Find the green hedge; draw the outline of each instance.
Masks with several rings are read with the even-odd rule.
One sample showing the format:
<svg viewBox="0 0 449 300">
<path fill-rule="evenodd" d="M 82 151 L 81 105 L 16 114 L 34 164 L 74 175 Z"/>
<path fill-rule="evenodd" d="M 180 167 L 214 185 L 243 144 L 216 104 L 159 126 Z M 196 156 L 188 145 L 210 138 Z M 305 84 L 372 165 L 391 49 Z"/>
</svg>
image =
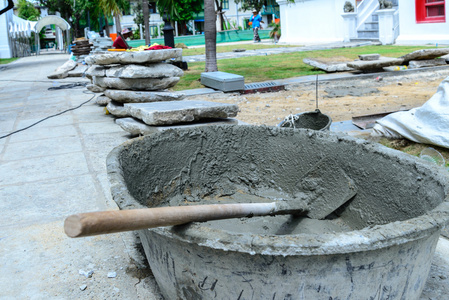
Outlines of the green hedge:
<svg viewBox="0 0 449 300">
<path fill-rule="evenodd" d="M 253 34 L 252 30 L 227 30 L 229 31 L 217 32 L 217 43 L 223 43 L 243 41 L 251 41 L 253 38 Z M 175 43 L 183 43 L 187 46 L 191 46 L 204 45 L 205 41 L 204 35 L 198 35 L 183 36 L 175 37 Z M 133 40 L 128 42 L 128 44 L 133 47 L 141 46 L 145 44 L 145 40 Z M 269 38 L 269 34 L 270 30 L 259 30 L 259 35 L 261 39 L 265 39 Z M 151 38 L 151 44 L 156 43 L 160 44 L 164 44 L 164 38 Z"/>
</svg>

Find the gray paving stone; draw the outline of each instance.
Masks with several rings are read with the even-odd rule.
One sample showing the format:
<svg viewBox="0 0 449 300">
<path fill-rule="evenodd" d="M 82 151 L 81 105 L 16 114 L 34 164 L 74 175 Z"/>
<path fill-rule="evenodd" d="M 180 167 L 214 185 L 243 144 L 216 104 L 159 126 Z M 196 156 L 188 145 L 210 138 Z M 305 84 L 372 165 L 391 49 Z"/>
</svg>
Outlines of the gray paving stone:
<svg viewBox="0 0 449 300">
<path fill-rule="evenodd" d="M 119 126 L 113 126 L 108 122 L 92 122 L 88 123 L 82 123 L 78 124 L 79 127 L 82 134 L 86 136 L 86 135 L 97 134 L 102 134 L 107 135 L 111 133 L 123 133 L 123 132 Z"/>
<path fill-rule="evenodd" d="M 400 57 L 402 59 L 403 59 L 404 63 L 406 63 L 412 60 L 427 60 L 437 58 L 449 54 L 449 48 L 436 48 L 434 49 L 423 49 L 415 51 Z"/>
<path fill-rule="evenodd" d="M 166 89 L 175 86 L 179 82 L 180 78 L 178 77 L 174 77 L 158 79 L 149 78 L 139 79 L 124 79 L 120 78 L 100 77 L 94 77 L 93 80 L 94 85 L 104 88 L 123 90 L 151 91 L 160 90 Z"/>
<path fill-rule="evenodd" d="M 24 157 L 31 158 L 36 157 L 40 157 L 44 154 L 45 155 L 55 155 L 82 151 L 81 143 L 77 135 L 70 137 L 61 137 L 38 140 L 10 143 L 7 145 L 6 150 L 4 154 L 3 159 L 8 161 L 15 160 L 19 160 Z"/>
<path fill-rule="evenodd" d="M 127 104 L 124 105 L 129 114 L 149 125 L 166 125 L 182 123 L 187 123 L 203 119 L 214 118 L 222 118 L 235 117 L 239 110 L 237 105 L 205 101 L 187 100 L 180 100 L 182 101 L 159 102 L 149 103 Z"/>
<path fill-rule="evenodd" d="M 79 65 L 73 70 L 68 72 L 68 77 L 82 77 L 88 68 L 88 66 L 86 65 Z"/>
<path fill-rule="evenodd" d="M 96 93 L 100 93 L 104 92 L 104 91 L 106 88 L 98 86 L 98 85 L 93 84 L 89 84 L 85 87 L 90 91 Z"/>
<path fill-rule="evenodd" d="M 123 105 L 123 104 L 115 102 L 116 101 L 111 101 L 106 107 L 107 111 L 111 114 L 117 117 L 129 117 L 131 116 L 129 112 L 127 111 Z"/>
<path fill-rule="evenodd" d="M 92 195 L 95 195 L 96 191 L 91 175 L 80 175 L 71 177 L 59 178 L 43 181 L 5 186 L 2 187 L 2 196 L 5 199 L 15 199 L 15 201 L 0 201 L 0 211 L 8 211 L 9 213 L 0 218 L 0 228 L 9 224 L 31 224 L 36 222 L 51 221 L 59 220 L 71 214 L 78 213 L 81 205 L 85 211 L 94 211 L 98 209 L 95 201 L 92 201 Z M 74 186 L 82 186 L 82 189 L 75 189 Z"/>
<path fill-rule="evenodd" d="M 20 184 L 22 183 L 53 179 L 68 176 L 73 176 L 87 174 L 89 170 L 88 170 L 85 157 L 82 152 L 74 152 L 76 153 L 71 153 L 20 160 L 3 162 L 0 166 L 0 185 Z"/>
<path fill-rule="evenodd" d="M 15 123 L 17 119 L 18 113 L 17 111 L 12 111 L 14 112 L 0 112 L 0 122 L 1 130 L 9 132 L 13 130 L 14 126 Z"/>
<path fill-rule="evenodd" d="M 443 58 L 435 58 L 437 59 L 423 60 L 415 60 L 409 61 L 409 68 L 412 69 L 425 67 L 442 66 L 447 64 L 445 59 Z"/>
<path fill-rule="evenodd" d="M 105 90 L 105 96 L 117 102 L 124 103 L 140 103 L 162 101 L 168 101 L 181 100 L 185 98 L 185 93 L 181 92 L 157 91 L 152 92 L 142 91 L 117 90 L 111 90 L 107 89 L 109 90 Z"/>
<path fill-rule="evenodd" d="M 111 98 L 108 97 L 103 94 L 99 95 L 99 96 L 95 98 L 95 102 L 96 104 L 101 106 L 105 106 L 110 102 L 112 101 Z"/>
<path fill-rule="evenodd" d="M 9 142 L 12 143 L 31 141 L 46 139 L 50 139 L 60 137 L 73 137 L 77 136 L 77 132 L 74 125 L 66 125 L 64 126 L 59 126 L 50 128 L 47 130 L 42 130 L 42 128 L 36 127 L 32 127 L 28 129 L 15 134 L 11 136 Z"/>
<path fill-rule="evenodd" d="M 164 61 L 168 59 L 175 58 L 180 58 L 182 55 L 182 49 L 166 49 L 162 50 L 153 50 L 137 52 L 110 52 L 103 54 L 91 55 L 84 60 L 90 65 L 98 64 L 99 65 L 107 65 L 119 63 L 120 64 L 145 64 L 159 62 Z"/>
<path fill-rule="evenodd" d="M 192 123 L 182 124 L 166 126 L 151 126 L 146 124 L 141 121 L 134 118 L 120 118 L 115 121 L 123 130 L 129 133 L 134 136 L 139 135 L 147 135 L 155 133 L 164 131 L 169 129 L 180 128 L 187 128 L 204 126 L 223 125 L 238 125 L 238 120 L 229 118 L 227 119 L 220 119 L 206 120 L 198 122 Z"/>
<path fill-rule="evenodd" d="M 73 124 L 74 120 L 72 115 L 68 113 L 63 114 L 46 120 L 41 122 L 34 126 L 41 128 L 44 127 L 62 126 L 69 125 Z M 42 120 L 42 118 L 30 117 L 32 118 L 27 119 L 23 119 L 19 120 L 17 127 L 17 129 L 21 129 L 31 125 Z"/>
<path fill-rule="evenodd" d="M 381 68 L 386 67 L 394 65 L 400 65 L 404 62 L 402 58 L 396 58 L 382 57 L 378 60 L 370 61 L 359 61 L 349 62 L 348 61 L 347 66 L 355 69 L 363 71 L 378 70 L 383 69 Z"/>
<path fill-rule="evenodd" d="M 355 69 L 348 67 L 346 62 L 337 62 L 325 63 L 321 61 L 319 61 L 319 59 L 306 58 L 302 60 L 304 61 L 303 62 L 316 68 L 323 70 L 327 72 L 338 72 L 351 71 Z"/>
<path fill-rule="evenodd" d="M 177 77 L 181 77 L 185 74 L 181 69 L 171 64 L 163 63 L 154 63 L 156 64 L 144 65 L 126 65 L 110 67 L 105 70 L 106 77 L 110 77 L 125 78 L 127 79 L 132 78 L 162 78 Z"/>
<path fill-rule="evenodd" d="M 365 61 L 369 61 L 378 60 L 380 58 L 380 54 L 366 54 L 362 55 L 358 55 L 359 59 Z"/>
</svg>

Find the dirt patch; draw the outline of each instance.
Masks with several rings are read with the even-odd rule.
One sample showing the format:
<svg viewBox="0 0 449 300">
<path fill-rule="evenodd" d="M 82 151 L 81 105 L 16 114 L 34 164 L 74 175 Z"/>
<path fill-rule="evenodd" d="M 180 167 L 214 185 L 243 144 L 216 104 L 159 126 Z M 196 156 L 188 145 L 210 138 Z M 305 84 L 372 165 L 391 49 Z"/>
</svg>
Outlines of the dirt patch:
<svg viewBox="0 0 449 300">
<path fill-rule="evenodd" d="M 386 77 L 379 81 L 374 78 L 368 79 L 359 79 L 324 82 L 319 82 L 318 97 L 319 108 L 321 112 L 330 116 L 334 122 L 349 120 L 354 116 L 383 113 L 399 110 L 405 110 L 420 106 L 428 100 L 436 91 L 441 81 L 449 75 L 449 68 L 441 70 L 417 73 L 410 73 L 402 72 L 396 76 Z M 270 93 L 261 93 L 245 95 L 234 93 L 202 95 L 195 98 L 200 99 L 228 103 L 238 104 L 240 109 L 237 118 L 245 123 L 260 125 L 278 125 L 287 115 L 316 110 L 316 100 L 315 83 L 304 83 L 306 84 L 289 85 L 286 91 Z M 365 93 L 357 96 L 348 94 L 341 97 L 331 98 L 324 98 L 327 94 L 325 90 L 347 89 L 350 86 L 352 91 L 374 89 L 380 90 L 376 93 Z"/>
</svg>

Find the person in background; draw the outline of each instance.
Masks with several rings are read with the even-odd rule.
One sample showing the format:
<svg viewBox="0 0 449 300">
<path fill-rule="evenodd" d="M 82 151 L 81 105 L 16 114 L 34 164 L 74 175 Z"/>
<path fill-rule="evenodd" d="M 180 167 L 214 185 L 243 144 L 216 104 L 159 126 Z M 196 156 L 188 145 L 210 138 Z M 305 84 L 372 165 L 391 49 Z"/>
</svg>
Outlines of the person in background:
<svg viewBox="0 0 449 300">
<path fill-rule="evenodd" d="M 253 39 L 255 43 L 257 42 L 261 42 L 260 38 L 258 34 L 258 31 L 261 27 L 260 23 L 264 23 L 262 20 L 262 18 L 257 10 L 254 10 L 253 12 L 253 16 L 251 16 L 250 21 L 251 23 L 252 21 L 252 26 L 254 37 Z"/>
<path fill-rule="evenodd" d="M 132 31 L 127 28 L 124 28 L 121 33 L 118 33 L 117 37 L 112 46 L 116 49 L 130 49 L 133 47 L 131 47 L 126 43 L 126 39 L 132 36 Z"/>
</svg>

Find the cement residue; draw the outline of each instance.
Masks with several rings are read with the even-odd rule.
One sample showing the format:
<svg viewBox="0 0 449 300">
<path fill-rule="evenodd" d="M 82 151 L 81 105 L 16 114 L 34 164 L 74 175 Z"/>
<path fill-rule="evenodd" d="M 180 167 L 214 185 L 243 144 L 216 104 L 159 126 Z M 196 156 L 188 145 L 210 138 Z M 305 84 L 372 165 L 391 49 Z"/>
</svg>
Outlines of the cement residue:
<svg viewBox="0 0 449 300">
<path fill-rule="evenodd" d="M 347 86 L 349 87 L 330 88 L 326 88 L 324 91 L 328 94 L 323 97 L 327 98 L 331 98 L 342 97 L 350 95 L 350 96 L 359 97 L 366 95 L 381 92 L 376 88 L 367 88 L 352 86 Z"/>
</svg>

